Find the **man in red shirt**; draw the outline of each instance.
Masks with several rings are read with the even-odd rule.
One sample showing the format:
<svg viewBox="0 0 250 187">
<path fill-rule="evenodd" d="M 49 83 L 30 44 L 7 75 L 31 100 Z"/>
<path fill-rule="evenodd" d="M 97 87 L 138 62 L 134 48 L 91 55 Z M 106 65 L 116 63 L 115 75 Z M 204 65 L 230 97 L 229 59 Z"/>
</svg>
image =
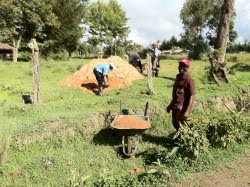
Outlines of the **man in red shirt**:
<svg viewBox="0 0 250 187">
<path fill-rule="evenodd" d="M 194 99 L 195 89 L 194 82 L 192 78 L 188 72 L 187 71 L 191 64 L 190 60 L 186 59 L 183 59 L 179 61 L 179 67 L 178 65 L 179 73 L 180 74 L 177 74 L 175 82 L 173 87 L 172 100 L 168 107 L 166 109 L 169 114 L 172 109 L 172 123 L 175 128 L 177 131 L 184 126 L 187 119 L 191 111 L 192 104 Z"/>
</svg>

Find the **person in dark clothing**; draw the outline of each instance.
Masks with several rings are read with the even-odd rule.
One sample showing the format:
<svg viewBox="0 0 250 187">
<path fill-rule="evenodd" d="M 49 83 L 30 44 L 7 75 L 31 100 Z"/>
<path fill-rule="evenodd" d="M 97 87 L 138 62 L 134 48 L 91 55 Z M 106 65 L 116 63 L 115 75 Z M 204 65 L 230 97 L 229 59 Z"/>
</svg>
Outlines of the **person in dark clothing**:
<svg viewBox="0 0 250 187">
<path fill-rule="evenodd" d="M 177 74 L 175 82 L 173 86 L 172 99 L 166 110 L 169 114 L 172 109 L 172 123 L 177 132 L 181 127 L 183 127 L 187 124 L 186 122 L 191 111 L 193 100 L 194 100 L 195 88 L 194 82 L 192 78 L 188 72 L 188 67 L 189 69 L 191 61 L 187 59 L 183 59 L 179 61 L 179 65 L 178 70 L 179 68 L 179 74 Z"/>
<path fill-rule="evenodd" d="M 143 68 L 142 66 L 141 59 L 138 53 L 132 52 L 128 52 L 127 54 L 129 59 L 129 63 L 133 66 L 137 68 L 138 66 L 140 70 L 140 73 L 143 73 Z"/>
<path fill-rule="evenodd" d="M 104 95 L 103 94 L 103 86 L 108 87 L 109 83 L 108 80 L 108 76 L 109 70 L 112 70 L 116 68 L 116 66 L 115 65 L 111 63 L 112 64 L 100 64 L 96 66 L 93 70 L 93 72 L 95 76 L 98 83 L 98 91 L 100 96 Z"/>
<path fill-rule="evenodd" d="M 159 68 L 160 66 L 159 57 L 161 53 L 162 52 L 158 49 L 158 45 L 157 43 L 153 43 L 152 46 L 152 50 L 151 48 L 152 52 L 151 60 L 152 66 L 152 77 L 158 77 Z"/>
</svg>

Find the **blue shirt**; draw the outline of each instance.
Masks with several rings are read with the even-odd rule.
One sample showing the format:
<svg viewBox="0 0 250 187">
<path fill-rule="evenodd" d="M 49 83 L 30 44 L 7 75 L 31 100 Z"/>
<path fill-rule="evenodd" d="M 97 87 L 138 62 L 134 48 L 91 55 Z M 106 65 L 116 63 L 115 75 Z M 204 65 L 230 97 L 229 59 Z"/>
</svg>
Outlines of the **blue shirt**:
<svg viewBox="0 0 250 187">
<path fill-rule="evenodd" d="M 108 75 L 110 69 L 110 65 L 108 64 L 100 64 L 96 66 L 95 69 L 99 72 L 106 76 L 107 75 Z"/>
</svg>

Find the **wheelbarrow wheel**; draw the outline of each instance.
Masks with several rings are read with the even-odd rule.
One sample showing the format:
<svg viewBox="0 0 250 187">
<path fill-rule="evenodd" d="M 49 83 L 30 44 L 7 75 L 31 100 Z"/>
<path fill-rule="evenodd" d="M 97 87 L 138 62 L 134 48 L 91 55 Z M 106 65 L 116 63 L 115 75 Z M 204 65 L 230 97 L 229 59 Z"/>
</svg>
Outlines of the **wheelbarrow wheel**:
<svg viewBox="0 0 250 187">
<path fill-rule="evenodd" d="M 134 155 L 137 149 L 137 147 L 139 143 L 140 139 L 141 141 L 141 136 L 137 135 L 136 137 L 135 135 L 136 140 L 137 141 L 133 142 L 133 136 L 123 136 L 122 141 L 123 148 L 123 152 L 125 156 L 130 157 Z"/>
</svg>

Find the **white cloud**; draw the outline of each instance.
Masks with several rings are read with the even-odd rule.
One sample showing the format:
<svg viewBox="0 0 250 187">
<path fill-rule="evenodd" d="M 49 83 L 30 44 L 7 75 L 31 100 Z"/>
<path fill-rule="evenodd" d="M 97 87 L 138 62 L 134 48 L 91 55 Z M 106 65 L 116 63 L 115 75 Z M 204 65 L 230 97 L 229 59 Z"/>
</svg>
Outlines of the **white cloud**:
<svg viewBox="0 0 250 187">
<path fill-rule="evenodd" d="M 235 29 L 238 33 L 238 40 L 239 42 L 243 42 L 245 40 L 250 40 L 250 1 L 248 0 L 237 0 L 235 5 L 236 11 L 237 17 L 236 15 L 235 22 Z"/>
<path fill-rule="evenodd" d="M 119 3 L 126 12 L 126 14 L 129 19 L 128 25 L 130 26 L 131 32 L 129 35 L 129 39 L 131 39 L 138 43 L 142 44 L 146 46 L 153 42 L 158 40 L 162 41 L 164 38 L 167 39 L 174 35 L 174 36 L 178 37 L 182 31 L 182 25 L 181 21 L 179 17 L 181 9 L 185 0 L 118 0 Z M 235 21 L 235 29 L 238 33 L 238 41 L 250 40 L 250 0 L 236 0 L 235 6 L 237 15 Z M 107 2 L 109 0 L 103 0 Z"/>
<path fill-rule="evenodd" d="M 174 35 L 177 36 L 181 33 L 182 29 L 181 20 L 180 22 L 179 16 L 180 10 L 184 1 L 185 0 L 178 0 L 174 1 L 166 0 L 156 0 L 152 1 L 148 0 L 119 0 L 119 2 L 122 6 L 126 13 L 129 20 L 129 25 L 131 29 L 131 33 L 129 37 L 137 42 L 142 44 L 147 45 L 158 40 L 162 41 L 165 37 L 167 39 Z"/>
<path fill-rule="evenodd" d="M 174 35 L 178 37 L 182 31 L 182 25 L 181 21 L 179 17 L 181 9 L 185 0 L 153 0 L 118 0 L 121 5 L 130 19 L 129 24 L 131 31 L 129 38 L 137 42 L 145 45 L 149 45 L 150 43 L 158 40 L 162 41 L 164 38 L 168 39 Z M 236 0 L 235 6 L 237 15 L 235 21 L 235 29 L 238 33 L 238 41 L 250 40 L 250 0 Z"/>
</svg>

